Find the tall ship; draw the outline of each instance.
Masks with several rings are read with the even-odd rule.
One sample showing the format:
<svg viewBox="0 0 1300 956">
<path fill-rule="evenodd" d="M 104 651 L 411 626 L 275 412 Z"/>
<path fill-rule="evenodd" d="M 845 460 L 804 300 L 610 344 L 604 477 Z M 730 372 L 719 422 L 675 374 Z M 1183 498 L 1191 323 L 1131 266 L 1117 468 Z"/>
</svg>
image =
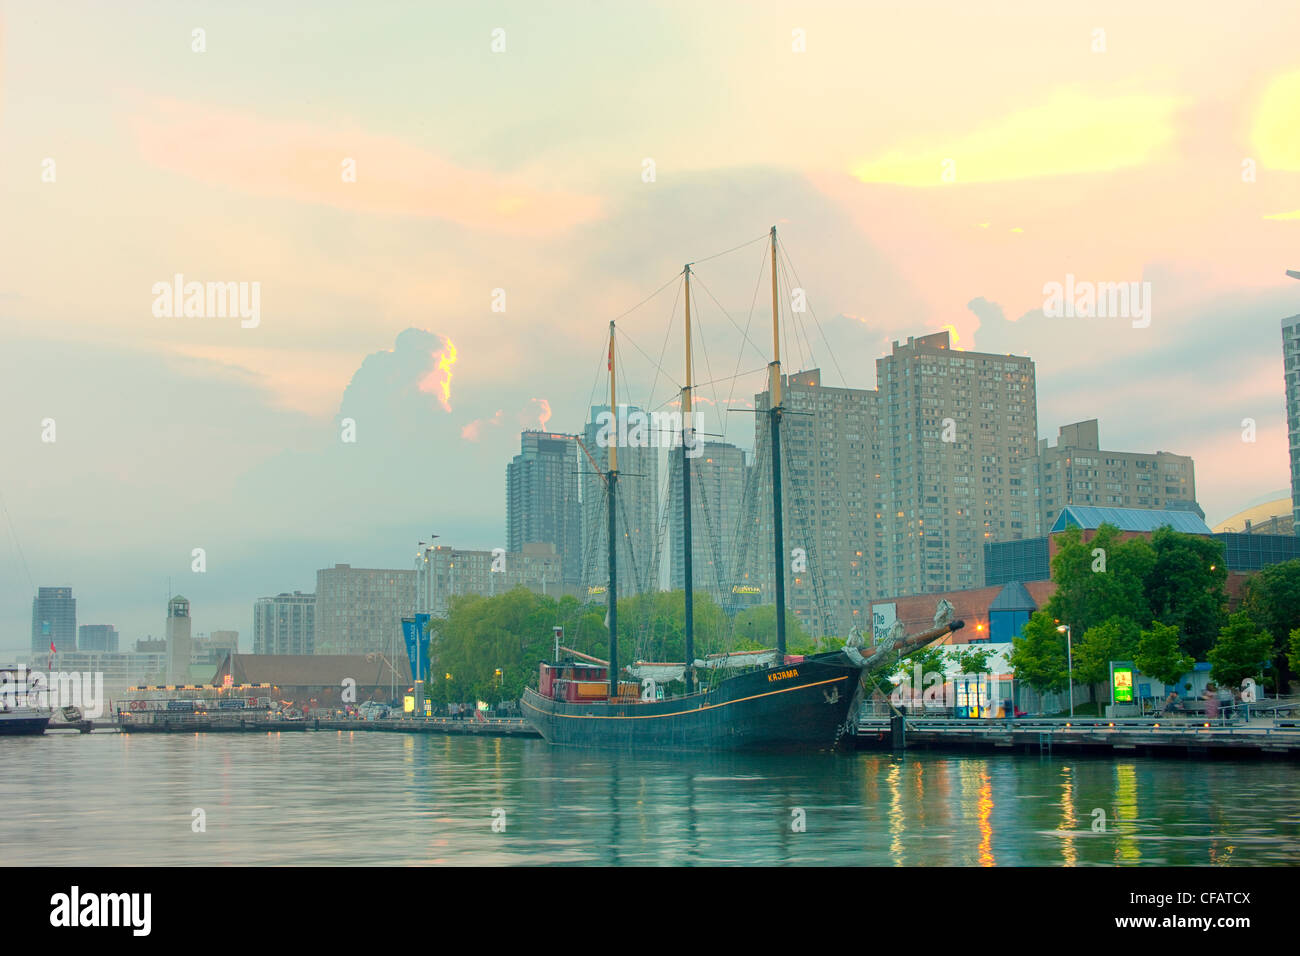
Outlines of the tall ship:
<svg viewBox="0 0 1300 956">
<path fill-rule="evenodd" d="M 0 735 L 43 735 L 53 716 L 52 708 L 42 705 L 42 700 L 48 700 L 49 690 L 40 686 L 40 675 L 23 666 L 0 666 Z"/>
<path fill-rule="evenodd" d="M 944 601 L 931 629 L 908 637 L 897 627 L 874 647 L 867 649 L 856 629 L 841 650 L 805 655 L 787 654 L 785 576 L 780 434 L 783 415 L 776 227 L 770 229 L 773 349 L 768 371 L 771 400 L 767 415 L 771 448 L 776 649 L 695 657 L 691 527 L 692 386 L 690 265 L 685 266 L 685 384 L 681 391 L 682 429 L 680 446 L 683 543 L 685 653 L 683 662 L 638 664 L 627 669 L 634 680 L 622 680 L 618 659 L 617 498 L 620 478 L 617 441 L 609 441 L 607 469 L 603 476 L 607 515 L 608 613 L 608 659 L 601 659 L 561 646 L 558 627 L 555 659 L 540 663 L 538 689 L 526 688 L 520 703 L 523 716 L 549 743 L 562 746 L 639 751 L 739 751 L 831 749 L 852 732 L 868 671 L 893 664 L 902 656 L 963 627 Z M 609 324 L 609 391 L 611 412 L 617 408 L 614 321 Z M 677 696 L 660 697 L 658 681 L 683 682 L 685 691 Z"/>
</svg>

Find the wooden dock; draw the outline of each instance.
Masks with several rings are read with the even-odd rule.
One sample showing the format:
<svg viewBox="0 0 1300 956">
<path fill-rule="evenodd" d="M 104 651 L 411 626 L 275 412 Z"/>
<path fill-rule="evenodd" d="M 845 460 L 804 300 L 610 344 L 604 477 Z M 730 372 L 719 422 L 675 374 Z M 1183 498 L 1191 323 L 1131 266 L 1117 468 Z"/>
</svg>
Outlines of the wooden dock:
<svg viewBox="0 0 1300 956">
<path fill-rule="evenodd" d="M 224 714 L 194 715 L 161 713 L 155 719 L 147 721 L 135 719 L 121 720 L 117 726 L 124 733 L 272 733 L 321 731 L 378 732 L 482 736 L 541 737 L 538 733 L 521 718 L 491 718 L 483 720 L 452 720 L 444 718 L 393 718 L 374 720 L 321 718 L 290 719 L 269 717 L 242 717 Z"/>
<path fill-rule="evenodd" d="M 1043 754 L 1060 753 L 1091 753 L 1104 755 L 1210 757 L 1300 758 L 1300 728 L 1294 720 L 1263 718 L 1233 723 L 1202 720 L 1129 718 L 961 719 L 938 717 L 905 717 L 901 747 L 896 739 L 890 717 L 861 719 L 854 742 L 857 749 L 903 750 L 908 749 Z"/>
</svg>

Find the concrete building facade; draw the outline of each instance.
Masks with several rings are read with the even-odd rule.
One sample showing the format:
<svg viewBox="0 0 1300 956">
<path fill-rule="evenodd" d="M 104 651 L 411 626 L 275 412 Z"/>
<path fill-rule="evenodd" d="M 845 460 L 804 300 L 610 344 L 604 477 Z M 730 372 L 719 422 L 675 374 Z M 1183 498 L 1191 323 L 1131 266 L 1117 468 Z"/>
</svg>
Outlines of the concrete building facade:
<svg viewBox="0 0 1300 956">
<path fill-rule="evenodd" d="M 650 428 L 630 429 L 626 420 L 646 414 L 636 406 L 620 405 L 619 416 L 609 417 L 609 405 L 593 406 L 581 440 L 595 463 L 580 451 L 581 523 L 582 532 L 580 584 L 584 593 L 591 587 L 604 587 L 608 580 L 608 542 L 606 486 L 601 474 L 608 469 L 608 437 L 630 436 L 636 441 L 620 441 L 617 447 L 619 469 L 617 526 L 619 531 L 617 561 L 620 597 L 658 588 L 659 464 L 660 447 L 671 441 L 672 436 L 656 433 Z"/>
<path fill-rule="evenodd" d="M 189 600 L 177 594 L 168 601 L 166 627 L 167 669 L 167 682 L 173 685 L 190 683 L 190 669 L 192 648 L 190 606 Z"/>
<path fill-rule="evenodd" d="M 89 652 L 117 652 L 119 648 L 119 633 L 113 625 L 79 625 L 78 632 L 77 650 Z"/>
<path fill-rule="evenodd" d="M 52 642 L 58 650 L 76 650 L 77 644 L 76 599 L 72 596 L 72 587 L 39 587 L 37 596 L 33 598 L 32 609 L 31 650 L 34 654 L 48 651 Z"/>
<path fill-rule="evenodd" d="M 703 442 L 700 455 L 686 460 L 690 468 L 692 499 L 692 577 L 695 592 L 707 592 L 718 604 L 731 605 L 739 535 L 744 533 L 745 496 L 750 467 L 743 449 L 725 442 Z M 669 471 L 668 508 L 671 526 L 671 549 L 668 557 L 670 588 L 681 589 L 684 585 L 684 500 L 682 492 L 682 456 L 680 447 L 669 451 Z"/>
<path fill-rule="evenodd" d="M 565 584 L 576 589 L 581 584 L 582 552 L 581 514 L 578 485 L 579 449 L 577 436 L 537 431 L 526 431 L 521 434 L 521 451 L 507 467 L 507 551 L 522 554 L 526 543 L 547 543 L 553 545 L 561 558 Z"/>
<path fill-rule="evenodd" d="M 1098 420 L 1094 419 L 1060 426 L 1056 446 L 1045 439 L 1038 441 L 1037 474 L 1040 506 L 1038 519 L 1042 534 L 1051 527 L 1062 509 L 1071 505 L 1164 510 L 1195 507 L 1195 485 L 1194 462 L 1190 457 L 1159 451 L 1152 453 L 1109 451 L 1100 449 Z"/>
<path fill-rule="evenodd" d="M 416 574 L 414 570 L 352 568 L 349 564 L 337 564 L 332 568 L 317 570 L 314 654 L 360 654 L 376 652 L 389 654 L 402 647 L 401 619 L 414 614 L 416 601 Z"/>
<path fill-rule="evenodd" d="M 448 612 L 450 597 L 461 595 L 497 596 L 521 585 L 534 593 L 556 597 L 568 592 L 564 585 L 562 560 L 550 543 L 526 543 L 522 553 L 467 550 L 441 546 L 427 548 L 419 560 L 422 566 L 417 571 L 417 611 L 443 616 Z"/>
<path fill-rule="evenodd" d="M 1293 528 L 1300 526 L 1300 315 L 1294 315 L 1282 320 L 1283 352 L 1286 408 L 1290 467 Z"/>
<path fill-rule="evenodd" d="M 879 428 L 879 394 L 873 390 L 823 386 L 819 368 L 783 377 L 782 464 L 784 548 L 788 561 L 785 568 L 787 607 L 812 635 L 843 634 L 867 615 L 872 594 L 880 593 L 876 517 L 882 508 L 881 458 Z M 774 603 L 770 417 L 770 392 L 756 394 L 754 473 L 746 503 L 743 533 L 738 534 L 735 581 L 738 586 L 760 588 L 756 603 Z"/>
<path fill-rule="evenodd" d="M 254 606 L 253 629 L 253 654 L 308 655 L 315 652 L 316 594 L 295 591 L 291 594 L 283 592 L 273 597 L 258 598 Z"/>
<path fill-rule="evenodd" d="M 1035 365 L 1028 357 L 952 350 L 948 331 L 894 343 L 891 355 L 877 360 L 877 381 L 880 394 L 881 506 L 880 593 L 910 594 L 970 589 L 983 584 L 983 546 L 986 541 L 1026 538 L 1038 533 L 1038 507 L 1033 495 L 1037 428 Z"/>
</svg>

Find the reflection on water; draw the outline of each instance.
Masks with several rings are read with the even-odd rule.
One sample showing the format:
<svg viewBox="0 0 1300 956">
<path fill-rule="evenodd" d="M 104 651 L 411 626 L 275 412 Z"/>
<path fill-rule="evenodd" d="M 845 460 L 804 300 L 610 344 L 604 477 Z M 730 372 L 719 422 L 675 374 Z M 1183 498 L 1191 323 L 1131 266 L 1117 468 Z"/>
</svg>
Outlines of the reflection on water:
<svg viewBox="0 0 1300 956">
<path fill-rule="evenodd" d="M 9 772 L 0 777 L 0 843 L 7 864 L 598 864 L 1155 865 L 1294 864 L 1300 861 L 1300 768 L 1286 764 L 915 754 L 628 757 L 552 749 L 541 741 L 341 732 L 258 735 L 135 736 L 99 735 L 0 739 Z M 207 831 L 193 833 L 194 810 L 203 809 Z M 1094 828 L 1098 809 L 1105 812 L 1105 831 Z"/>
</svg>

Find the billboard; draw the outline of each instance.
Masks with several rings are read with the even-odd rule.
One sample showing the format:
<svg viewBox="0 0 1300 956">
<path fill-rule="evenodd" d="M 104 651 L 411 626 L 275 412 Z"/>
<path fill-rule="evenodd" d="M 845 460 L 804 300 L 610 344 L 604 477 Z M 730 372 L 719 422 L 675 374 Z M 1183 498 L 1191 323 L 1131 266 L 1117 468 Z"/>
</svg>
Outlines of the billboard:
<svg viewBox="0 0 1300 956">
<path fill-rule="evenodd" d="M 880 642 L 887 635 L 897 620 L 897 605 L 894 603 L 872 604 L 872 626 L 873 642 Z"/>
</svg>

